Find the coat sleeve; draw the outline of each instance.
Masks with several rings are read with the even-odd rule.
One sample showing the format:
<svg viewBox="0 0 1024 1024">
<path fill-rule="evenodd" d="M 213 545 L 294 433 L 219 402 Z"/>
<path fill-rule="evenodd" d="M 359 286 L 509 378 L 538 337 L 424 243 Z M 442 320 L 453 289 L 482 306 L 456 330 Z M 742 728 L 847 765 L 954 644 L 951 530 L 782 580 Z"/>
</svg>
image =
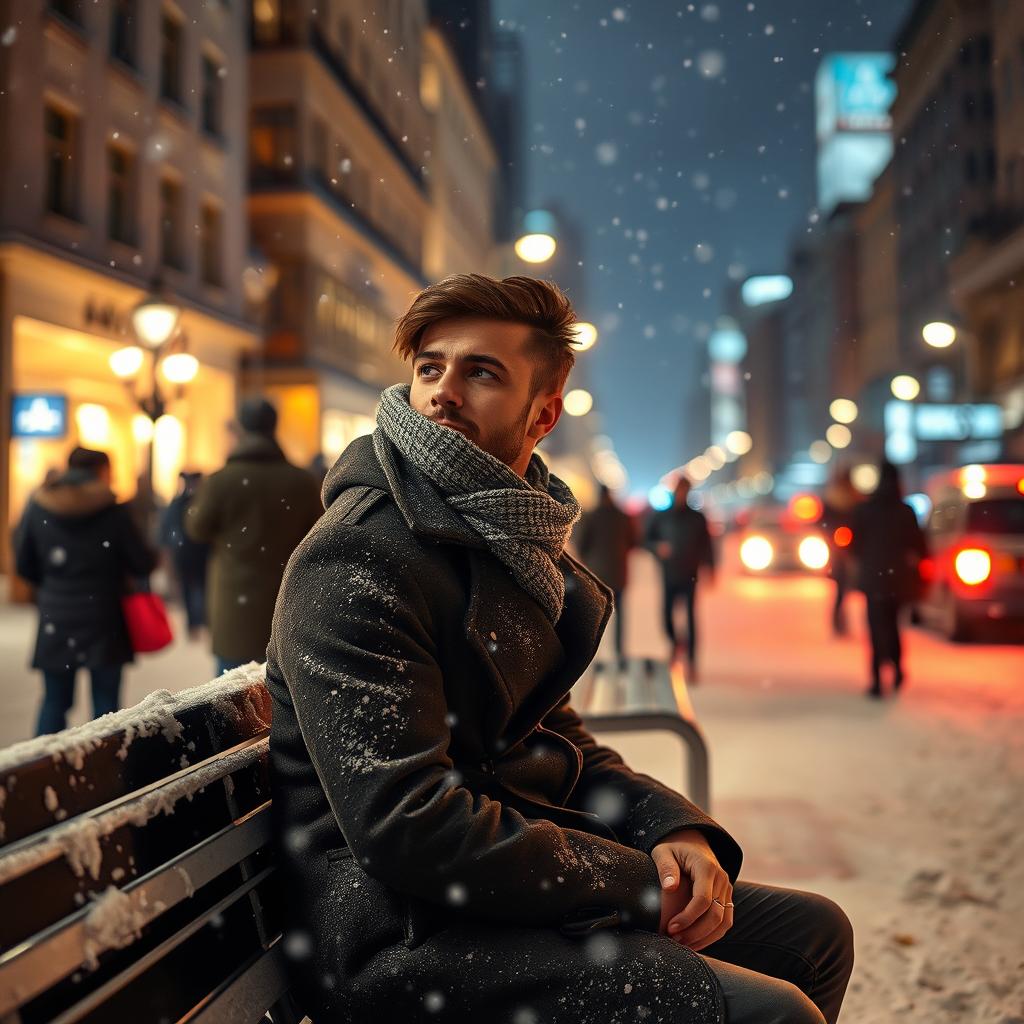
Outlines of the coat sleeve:
<svg viewBox="0 0 1024 1024">
<path fill-rule="evenodd" d="M 13 534 L 13 542 L 16 573 L 23 579 L 37 587 L 42 581 L 42 570 L 31 526 L 30 507 L 25 510 Z"/>
<path fill-rule="evenodd" d="M 333 525 L 328 540 L 321 531 L 308 538 L 288 567 L 278 600 L 269 658 L 285 679 L 304 742 L 345 840 L 367 872 L 395 890 L 441 906 L 465 895 L 465 909 L 492 922 L 536 926 L 562 926 L 595 909 L 618 913 L 623 924 L 656 932 L 661 907 L 657 869 L 648 855 L 605 838 L 532 818 L 465 785 L 449 753 L 451 723 L 432 630 L 432 611 L 424 592 L 421 561 L 357 525 Z"/>
<path fill-rule="evenodd" d="M 201 543 L 213 543 L 221 529 L 221 521 L 222 503 L 219 497 L 219 481 L 217 473 L 202 482 L 187 509 L 184 518 L 185 533 L 194 541 Z"/>
<path fill-rule="evenodd" d="M 597 814 L 619 834 L 628 845 L 649 854 L 667 835 L 681 829 L 696 829 L 706 837 L 720 864 L 734 883 L 740 869 L 743 853 L 733 838 L 718 824 L 688 799 L 649 776 L 630 769 L 615 750 L 597 743 L 570 704 L 568 696 L 544 719 L 543 727 L 558 733 L 575 745 L 583 755 L 583 766 L 579 780 L 570 798 L 570 807 Z"/>
</svg>

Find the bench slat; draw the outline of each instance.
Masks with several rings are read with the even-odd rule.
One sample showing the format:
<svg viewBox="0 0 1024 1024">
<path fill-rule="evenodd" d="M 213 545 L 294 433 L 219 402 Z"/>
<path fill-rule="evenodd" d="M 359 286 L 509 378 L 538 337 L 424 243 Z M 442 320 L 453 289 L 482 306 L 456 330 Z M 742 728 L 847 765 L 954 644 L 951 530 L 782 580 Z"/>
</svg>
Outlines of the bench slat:
<svg viewBox="0 0 1024 1024">
<path fill-rule="evenodd" d="M 167 939 L 135 961 L 123 970 L 53 1019 L 49 1024 L 74 1024 L 101 1005 L 111 996 L 123 990 L 130 982 L 139 977 L 233 904 L 246 896 L 273 874 L 274 866 L 264 869 L 251 877 Z"/>
<path fill-rule="evenodd" d="M 171 861 L 164 867 L 119 890 L 130 900 L 123 912 L 131 915 L 132 926 L 138 931 L 194 893 L 213 879 L 251 855 L 271 841 L 270 802 L 237 824 L 231 825 Z M 82 966 L 85 950 L 95 957 L 116 945 L 105 945 L 90 934 L 90 915 L 96 907 L 84 907 L 80 911 L 0 956 L 0 1015 L 26 1002 Z"/>
<path fill-rule="evenodd" d="M 253 1024 L 264 1019 L 264 1010 L 258 1009 L 271 1007 L 283 997 L 288 989 L 287 974 L 281 942 L 277 941 L 274 946 L 260 955 L 257 960 L 245 967 L 218 992 L 178 1024 Z"/>
</svg>

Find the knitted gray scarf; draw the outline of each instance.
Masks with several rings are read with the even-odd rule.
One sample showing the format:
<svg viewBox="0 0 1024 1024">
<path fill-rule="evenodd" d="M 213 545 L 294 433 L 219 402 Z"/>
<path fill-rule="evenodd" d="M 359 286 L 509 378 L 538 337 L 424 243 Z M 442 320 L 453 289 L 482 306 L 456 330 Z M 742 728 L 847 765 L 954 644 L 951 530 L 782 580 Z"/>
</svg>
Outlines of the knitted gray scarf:
<svg viewBox="0 0 1024 1024">
<path fill-rule="evenodd" d="M 533 453 L 525 479 L 456 430 L 441 426 L 413 409 L 409 403 L 410 385 L 396 385 L 382 392 L 373 444 L 382 462 L 387 460 L 382 448 L 385 437 L 438 488 L 445 501 L 483 538 L 491 552 L 508 568 L 520 586 L 538 601 L 552 623 L 557 623 L 564 605 L 565 582 L 557 560 L 562 554 L 572 527 L 582 512 L 568 485 L 550 473 L 539 455 Z"/>
</svg>

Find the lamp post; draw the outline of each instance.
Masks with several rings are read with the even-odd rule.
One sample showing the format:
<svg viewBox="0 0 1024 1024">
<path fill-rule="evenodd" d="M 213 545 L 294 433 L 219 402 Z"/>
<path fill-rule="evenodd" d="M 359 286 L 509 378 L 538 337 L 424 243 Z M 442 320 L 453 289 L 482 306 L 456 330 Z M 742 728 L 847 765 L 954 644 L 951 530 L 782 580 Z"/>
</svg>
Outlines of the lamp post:
<svg viewBox="0 0 1024 1024">
<path fill-rule="evenodd" d="M 151 292 L 132 310 L 131 319 L 135 333 L 142 346 L 129 346 L 113 352 L 108 361 L 112 372 L 123 381 L 131 397 L 150 423 L 147 429 L 136 429 L 135 438 L 146 443 L 146 461 L 139 488 L 140 517 L 149 535 L 154 507 L 154 491 L 153 480 L 157 422 L 165 415 L 167 403 L 160 386 L 159 375 L 170 385 L 182 386 L 194 379 L 198 370 L 198 360 L 185 350 L 186 338 L 179 330 L 182 309 L 157 283 Z M 146 349 L 149 353 L 149 387 L 141 394 L 135 383 L 146 359 Z"/>
</svg>

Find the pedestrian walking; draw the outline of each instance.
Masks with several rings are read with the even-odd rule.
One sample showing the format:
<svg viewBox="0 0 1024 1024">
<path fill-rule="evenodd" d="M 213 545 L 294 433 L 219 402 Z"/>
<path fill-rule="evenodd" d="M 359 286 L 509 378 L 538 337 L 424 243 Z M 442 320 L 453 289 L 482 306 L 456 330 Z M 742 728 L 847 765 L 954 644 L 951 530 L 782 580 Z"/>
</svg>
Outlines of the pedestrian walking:
<svg viewBox="0 0 1024 1024">
<path fill-rule="evenodd" d="M 202 482 L 186 513 L 185 532 L 193 541 L 210 544 L 206 594 L 206 610 L 217 674 L 250 661 L 264 661 L 275 600 L 288 557 L 323 512 L 319 487 L 310 472 L 289 462 L 276 440 L 277 411 L 266 399 L 255 397 L 242 402 L 235 427 L 238 439 L 224 467 Z"/>
<path fill-rule="evenodd" d="M 601 484 L 597 506 L 583 515 L 573 535 L 576 548 L 581 560 L 612 590 L 614 602 L 614 642 L 620 669 L 624 668 L 626 662 L 623 643 L 624 613 L 624 594 L 628 579 L 628 555 L 637 542 L 636 530 L 632 517 L 617 504 L 609 488 Z"/>
<path fill-rule="evenodd" d="M 867 694 L 875 699 L 882 696 L 882 672 L 887 666 L 892 670 L 892 689 L 898 691 L 905 679 L 899 621 L 901 608 L 919 595 L 921 582 L 920 563 L 927 555 L 926 539 L 913 510 L 904 502 L 899 472 L 896 466 L 886 461 L 879 465 L 879 482 L 873 494 L 854 511 L 851 548 L 859 566 L 859 584 L 865 595 L 871 648 L 871 684 Z"/>
<path fill-rule="evenodd" d="M 156 566 L 156 554 L 145 542 L 126 505 L 118 503 L 111 489 L 111 466 L 107 453 L 78 447 L 71 452 L 66 472 L 37 490 L 27 508 L 17 534 L 15 556 L 16 572 L 35 587 L 39 621 L 31 667 L 42 671 L 44 692 L 37 723 L 37 736 L 65 729 L 67 714 L 73 704 L 76 675 L 80 668 L 90 672 L 93 712 L 96 717 L 119 708 L 123 666 L 134 659 L 121 604 L 131 578 L 147 577 Z"/>
<path fill-rule="evenodd" d="M 848 632 L 844 606 L 846 596 L 854 582 L 853 576 L 854 570 L 851 546 L 854 512 L 864 498 L 853 484 L 849 467 L 843 466 L 838 468 L 825 491 L 822 524 L 830 551 L 829 571 L 835 585 L 834 599 L 832 606 L 832 629 L 835 636 L 844 636 Z"/>
<path fill-rule="evenodd" d="M 696 605 L 698 579 L 703 574 L 712 582 L 715 569 L 714 551 L 706 519 L 702 513 L 688 505 L 688 499 L 692 485 L 685 476 L 680 476 L 675 484 L 672 506 L 654 514 L 649 521 L 645 535 L 645 544 L 657 557 L 661 566 L 663 583 L 663 615 L 664 629 L 672 647 L 672 660 L 682 660 L 683 646 L 675 620 L 678 603 L 684 602 L 687 622 L 686 646 L 687 674 L 690 682 L 697 682 L 697 663 L 698 635 Z"/>
<path fill-rule="evenodd" d="M 160 524 L 160 543 L 167 554 L 185 611 L 189 635 L 192 640 L 198 640 L 206 623 L 205 606 L 205 594 L 209 544 L 194 541 L 185 530 L 187 511 L 194 499 L 203 478 L 202 473 L 182 471 L 179 475 L 179 490 L 162 514 Z"/>
<path fill-rule="evenodd" d="M 836 1021 L 852 964 L 851 928 L 839 908 L 819 896 L 736 881 L 741 850 L 724 829 L 681 794 L 629 768 L 615 751 L 597 744 L 569 703 L 569 692 L 595 654 L 611 610 L 611 591 L 564 547 L 580 509 L 569 487 L 551 473 L 533 448 L 559 421 L 578 319 L 564 294 L 550 283 L 517 276 L 499 281 L 473 274 L 452 277 L 421 291 L 397 327 L 396 349 L 413 363 L 412 382 L 383 391 L 374 434 L 354 440 L 331 469 L 323 489 L 329 510 L 292 556 L 278 597 L 265 671 L 274 706 L 270 742 L 274 816 L 290 985 L 313 1020 L 370 1019 L 421 1020 L 435 1012 L 448 1022 L 555 1020 L 565 1024 L 644 1017 L 694 1024 Z"/>
</svg>

